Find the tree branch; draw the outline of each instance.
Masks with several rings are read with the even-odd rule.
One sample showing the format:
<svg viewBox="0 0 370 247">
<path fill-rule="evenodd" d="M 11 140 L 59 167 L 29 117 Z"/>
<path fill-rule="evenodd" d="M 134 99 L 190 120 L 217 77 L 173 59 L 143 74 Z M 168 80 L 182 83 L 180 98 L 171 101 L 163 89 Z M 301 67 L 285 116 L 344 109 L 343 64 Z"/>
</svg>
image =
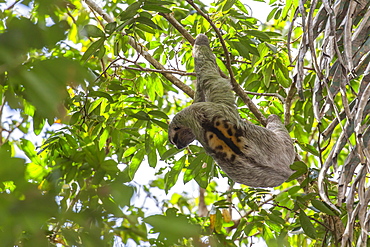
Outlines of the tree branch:
<svg viewBox="0 0 370 247">
<path fill-rule="evenodd" d="M 170 14 L 168 13 L 159 13 L 159 15 L 163 16 L 172 26 L 178 30 L 181 35 L 193 46 L 195 41 L 195 40 L 189 32 Z"/>
<path fill-rule="evenodd" d="M 280 95 L 277 93 L 260 93 L 248 91 L 243 91 L 247 94 L 259 96 L 270 96 L 278 98 L 282 103 L 285 103 L 285 101 L 284 97 Z"/>
<path fill-rule="evenodd" d="M 160 70 L 165 71 L 165 70 L 164 66 L 160 63 L 145 50 L 145 48 L 132 37 L 128 35 L 128 43 L 142 56 L 154 67 L 158 70 Z M 189 96 L 189 97 L 194 98 L 194 92 L 191 88 L 181 81 L 171 73 L 163 73 L 163 76 L 180 89 Z M 114 19 L 96 4 L 94 1 L 90 0 L 84 0 L 87 5 L 93 10 L 99 14 L 103 19 L 109 23 L 114 21 Z M 127 35 L 124 33 L 122 33 L 122 35 Z"/>
<path fill-rule="evenodd" d="M 152 72 L 164 74 L 168 73 L 177 74 L 183 76 L 193 76 L 197 75 L 193 72 L 189 72 L 174 70 L 162 70 L 147 68 L 141 67 L 140 65 L 136 65 L 139 67 L 122 66 L 123 68 L 132 70 L 148 72 Z"/>
</svg>

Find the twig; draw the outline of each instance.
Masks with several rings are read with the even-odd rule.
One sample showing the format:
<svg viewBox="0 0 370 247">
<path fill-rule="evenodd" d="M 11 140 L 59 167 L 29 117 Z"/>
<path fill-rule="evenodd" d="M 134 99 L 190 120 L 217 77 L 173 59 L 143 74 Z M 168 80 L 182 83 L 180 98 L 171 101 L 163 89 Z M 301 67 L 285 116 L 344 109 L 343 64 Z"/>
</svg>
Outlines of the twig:
<svg viewBox="0 0 370 247">
<path fill-rule="evenodd" d="M 133 37 L 129 36 L 127 36 L 128 38 L 128 43 L 142 56 L 154 67 L 159 70 L 165 70 L 164 66 L 160 63 L 146 51 L 142 45 L 136 41 Z M 180 89 L 185 93 L 192 98 L 194 98 L 194 91 L 187 85 L 181 81 L 171 73 L 163 73 L 163 76 Z M 90 0 L 84 0 L 89 7 L 103 17 L 104 20 L 110 23 L 110 22 L 114 22 L 114 19 L 96 4 L 94 1 Z M 122 35 L 126 35 L 125 33 L 122 33 Z"/>
<path fill-rule="evenodd" d="M 177 74 L 183 76 L 193 76 L 197 75 L 193 72 L 189 72 L 178 70 L 170 70 L 168 69 L 162 70 L 147 68 L 142 67 L 137 61 L 138 60 L 134 61 L 130 60 L 123 57 L 120 57 L 120 59 L 125 60 L 123 61 L 129 62 L 138 67 L 136 68 L 137 67 L 124 66 L 120 66 L 126 69 L 130 69 L 140 71 L 152 72 L 161 73 L 168 73 Z"/>
<path fill-rule="evenodd" d="M 10 9 L 14 8 L 15 5 L 21 1 L 23 0 L 18 0 L 16 1 L 8 7 L 7 6 L 6 10 L 12 10 Z"/>
<path fill-rule="evenodd" d="M 164 74 L 167 73 L 177 74 L 183 76 L 195 76 L 195 73 L 193 72 L 188 72 L 173 70 L 160 70 L 148 68 L 140 67 L 142 66 L 137 65 L 138 67 L 139 68 L 127 66 L 120 66 L 126 69 L 134 70 L 139 71 L 152 72 Z"/>
<path fill-rule="evenodd" d="M 121 59 L 122 58 L 118 58 L 114 60 L 105 68 L 105 70 L 94 80 L 97 81 L 101 78 L 103 74 L 105 75 L 107 70 L 114 65 L 114 63 Z"/>
<path fill-rule="evenodd" d="M 195 41 L 195 40 L 189 32 L 170 14 L 168 13 L 159 13 L 159 15 L 163 16 L 172 26 L 176 28 L 183 37 L 193 46 Z"/>
<path fill-rule="evenodd" d="M 285 101 L 284 97 L 280 95 L 277 93 L 260 93 L 248 91 L 243 91 L 247 94 L 261 96 L 270 96 L 279 98 L 279 100 L 283 103 L 285 103 Z"/>
<path fill-rule="evenodd" d="M 12 129 L 6 130 L 8 133 L 8 134 L 4 141 L 2 142 L 4 143 L 8 142 L 10 138 L 12 133 L 22 125 L 26 120 L 27 119 L 23 118 L 22 121 L 16 123 Z M 4 131 L 4 130 L 2 127 L 1 129 Z"/>
</svg>

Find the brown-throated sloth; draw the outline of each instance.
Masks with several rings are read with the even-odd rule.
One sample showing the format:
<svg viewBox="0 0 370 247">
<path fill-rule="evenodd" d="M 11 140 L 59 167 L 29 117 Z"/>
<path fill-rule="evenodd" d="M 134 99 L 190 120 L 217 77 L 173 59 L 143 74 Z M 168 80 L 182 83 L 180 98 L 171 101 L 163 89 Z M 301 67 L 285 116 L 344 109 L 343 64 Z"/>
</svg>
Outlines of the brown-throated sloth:
<svg viewBox="0 0 370 247">
<path fill-rule="evenodd" d="M 196 38 L 193 50 L 193 56 L 195 60 L 195 68 L 197 79 L 197 83 L 194 103 L 176 114 L 169 126 L 168 134 L 170 142 L 180 149 L 187 146 L 196 139 L 201 143 L 205 150 L 217 163 L 222 169 L 233 181 L 254 187 L 274 187 L 283 183 L 293 172 L 289 167 L 294 161 L 295 153 L 291 138 L 277 115 L 269 115 L 266 128 L 252 124 L 244 120 L 239 115 L 235 103 L 235 98 L 229 80 L 220 77 L 215 57 L 211 50 L 207 36 L 201 34 Z"/>
</svg>

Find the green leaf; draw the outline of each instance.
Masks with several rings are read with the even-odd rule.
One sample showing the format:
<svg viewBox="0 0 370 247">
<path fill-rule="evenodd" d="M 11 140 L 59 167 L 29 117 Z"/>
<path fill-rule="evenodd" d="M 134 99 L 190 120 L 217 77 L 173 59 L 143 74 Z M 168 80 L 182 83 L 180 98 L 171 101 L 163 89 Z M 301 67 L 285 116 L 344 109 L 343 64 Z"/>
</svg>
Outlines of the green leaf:
<svg viewBox="0 0 370 247">
<path fill-rule="evenodd" d="M 232 41 L 227 42 L 229 43 L 237 50 L 239 54 L 245 58 L 249 58 L 249 55 L 248 48 L 244 43 L 240 42 Z"/>
<path fill-rule="evenodd" d="M 155 123 L 157 125 L 163 129 L 166 130 L 168 129 L 168 124 L 164 122 L 158 120 L 152 119 L 151 118 L 151 122 Z"/>
<path fill-rule="evenodd" d="M 224 5 L 222 9 L 222 12 L 226 12 L 235 4 L 236 0 L 227 0 Z"/>
<path fill-rule="evenodd" d="M 266 21 L 268 22 L 274 17 L 277 10 L 279 10 L 279 7 L 276 7 L 272 9 L 272 10 L 267 17 Z"/>
<path fill-rule="evenodd" d="M 286 88 L 290 87 L 291 81 L 289 77 L 289 71 L 281 61 L 280 57 L 279 59 L 275 59 L 274 68 L 275 74 L 277 78 L 278 83 L 282 85 L 282 86 Z"/>
<path fill-rule="evenodd" d="M 308 169 L 305 163 L 301 161 L 296 161 L 298 162 L 294 162 L 290 167 L 292 170 L 297 171 L 291 175 L 288 180 L 289 181 L 299 178 L 299 177 L 308 172 Z"/>
<path fill-rule="evenodd" d="M 148 114 L 158 118 L 165 119 L 169 119 L 169 116 L 168 118 L 167 114 L 162 111 L 156 110 L 151 110 L 153 111 L 149 111 Z"/>
<path fill-rule="evenodd" d="M 144 222 L 148 223 L 153 227 L 152 230 L 154 232 L 159 233 L 158 239 L 162 241 L 166 241 L 164 246 L 174 246 L 178 240 L 185 238 L 195 238 L 200 235 L 201 231 L 201 227 L 198 225 L 192 224 L 185 215 L 176 215 L 176 213 L 169 212 L 170 209 L 168 209 L 165 215 L 154 215 L 144 218 Z"/>
<path fill-rule="evenodd" d="M 20 147 L 22 151 L 24 151 L 28 158 L 33 162 L 37 164 L 42 164 L 39 156 L 37 156 L 36 149 L 32 142 L 26 139 L 22 138 L 21 140 Z"/>
<path fill-rule="evenodd" d="M 180 150 L 176 148 L 171 148 L 161 155 L 161 159 L 164 160 L 165 160 L 172 157 L 176 154 L 182 151 L 183 150 Z"/>
<path fill-rule="evenodd" d="M 284 75 L 281 70 L 276 67 L 277 66 L 273 66 L 276 68 L 274 69 L 277 80 L 278 83 L 285 88 L 288 88 L 290 86 L 290 82 L 289 81 Z"/>
<path fill-rule="evenodd" d="M 38 114 L 38 112 L 36 111 L 33 117 L 33 130 L 35 134 L 35 135 L 39 135 L 43 129 L 43 126 L 44 128 L 46 122 L 44 118 Z"/>
<path fill-rule="evenodd" d="M 113 99 L 108 93 L 100 91 L 91 91 L 88 93 L 88 97 L 103 97 L 109 100 L 110 103 L 113 103 L 114 101 Z"/>
<path fill-rule="evenodd" d="M 71 117 L 69 123 L 71 126 L 77 123 L 79 120 L 81 116 L 81 113 L 79 112 L 75 112 Z"/>
<path fill-rule="evenodd" d="M 11 157 L 10 146 L 9 144 L 3 144 L 0 148 L 0 157 L 1 163 L 4 165 L 0 165 L 0 182 L 9 181 L 14 181 L 15 183 L 19 182 L 24 181 L 25 169 L 26 168 L 25 164 L 25 160 L 20 158 L 15 158 Z"/>
<path fill-rule="evenodd" d="M 221 211 L 218 209 L 216 209 L 216 216 L 214 229 L 216 233 L 221 233 L 222 226 L 223 222 L 223 219 Z"/>
<path fill-rule="evenodd" d="M 26 173 L 26 179 L 31 179 L 34 181 L 36 181 L 41 182 L 48 173 L 48 170 L 43 166 L 39 164 L 32 163 L 28 163 L 30 164 L 27 164 Z"/>
<path fill-rule="evenodd" d="M 265 61 L 266 64 L 271 64 L 270 60 L 266 61 L 266 54 L 267 56 L 270 50 L 268 46 L 267 47 L 266 43 L 262 43 L 257 46 L 257 49 L 259 53 L 259 58 L 260 56 L 258 63 L 262 61 Z"/>
<path fill-rule="evenodd" d="M 114 200 L 120 207 L 129 206 L 130 204 L 131 199 L 134 193 L 134 188 L 130 186 L 125 185 L 119 182 L 120 181 L 114 181 L 116 182 L 111 182 L 110 187 L 111 194 Z"/>
<path fill-rule="evenodd" d="M 245 32 L 249 35 L 253 36 L 263 41 L 267 41 L 268 42 L 270 41 L 270 37 L 265 33 L 261 31 L 257 30 L 246 30 Z"/>
<path fill-rule="evenodd" d="M 297 161 L 293 163 L 290 167 L 292 170 L 301 171 L 307 172 L 308 170 L 307 166 L 304 162 L 300 161 Z"/>
<path fill-rule="evenodd" d="M 316 239 L 317 237 L 316 229 L 315 228 L 311 222 L 311 221 L 303 210 L 301 209 L 299 213 L 299 218 L 301 225 L 302 228 L 306 235 L 313 239 Z"/>
<path fill-rule="evenodd" d="M 144 159 L 145 151 L 145 149 L 143 148 L 139 149 L 138 150 L 135 154 L 131 160 L 131 163 L 129 165 L 129 176 L 131 179 L 131 181 L 134 177 L 140 165 Z"/>
<path fill-rule="evenodd" d="M 137 148 L 138 147 L 134 146 L 132 147 L 131 147 L 127 149 L 126 150 L 123 155 L 123 158 L 126 158 L 130 156 L 136 152 Z"/>
<path fill-rule="evenodd" d="M 140 120 L 144 120 L 149 121 L 150 119 L 149 115 L 145 112 L 144 111 L 140 111 L 134 114 L 130 115 L 132 117 Z"/>
<path fill-rule="evenodd" d="M 83 30 L 84 30 L 84 31 L 88 37 L 98 38 L 100 37 L 104 38 L 105 36 L 104 32 L 100 29 L 97 27 L 93 25 L 86 25 Z"/>
<path fill-rule="evenodd" d="M 136 12 L 140 9 L 142 2 L 140 1 L 135 1 L 134 3 L 128 6 L 126 10 L 125 10 L 120 14 L 120 18 L 122 22 L 123 21 L 129 19 L 133 17 L 138 13 Z"/>
<path fill-rule="evenodd" d="M 268 218 L 272 221 L 276 223 L 281 225 L 285 225 L 286 221 L 281 217 L 273 213 L 272 214 L 268 214 Z"/>
<path fill-rule="evenodd" d="M 100 150 L 104 147 L 105 147 L 107 139 L 109 138 L 109 132 L 108 128 L 105 128 L 99 139 L 99 144 L 98 146 Z"/>
<path fill-rule="evenodd" d="M 150 19 L 144 16 L 140 16 L 134 19 L 136 20 L 136 21 L 143 24 L 155 29 L 162 30 L 161 28 Z"/>
<path fill-rule="evenodd" d="M 117 166 L 117 162 L 113 160 L 105 160 L 105 162 L 104 160 L 102 164 L 101 162 L 101 168 L 108 172 L 119 172 L 119 170 Z"/>
<path fill-rule="evenodd" d="M 158 12 L 165 13 L 171 13 L 173 12 L 169 9 L 159 5 L 155 4 L 151 4 L 145 3 L 145 5 L 141 8 L 145 10 Z"/>
<path fill-rule="evenodd" d="M 118 32 L 122 31 L 122 29 L 134 23 L 135 21 L 135 19 L 133 18 L 131 18 L 127 20 L 123 23 L 119 25 L 116 29 L 117 33 Z M 125 37 L 120 37 L 119 44 L 120 44 L 123 51 L 126 51 L 127 50 L 126 46 L 123 45 L 125 45 L 127 40 L 124 40 L 129 36 L 123 36 Z M 116 50 L 116 52 L 118 52 L 121 50 Z"/>
<path fill-rule="evenodd" d="M 78 62 L 62 57 L 58 58 L 53 58 L 42 60 L 34 60 L 34 59 L 17 69 L 17 73 L 10 74 L 9 83 L 13 86 L 23 85 L 24 87 L 22 94 L 36 109 L 36 113 L 40 116 L 49 119 L 49 123 L 53 123 L 55 117 L 64 116 L 64 108 L 63 103 L 68 96 L 66 89 L 67 85 L 71 84 L 78 85 L 83 85 L 85 80 L 89 79 L 86 68 L 83 68 Z"/>
<path fill-rule="evenodd" d="M 265 67 L 264 68 L 266 69 L 262 70 L 263 75 L 263 79 L 264 85 L 268 88 L 270 87 L 271 75 L 272 75 L 273 65 L 274 64 L 270 63 Z"/>
<path fill-rule="evenodd" d="M 88 110 L 88 114 L 90 114 L 102 103 L 103 99 L 104 98 L 100 98 L 92 102 L 89 106 Z"/>
<path fill-rule="evenodd" d="M 317 149 L 311 145 L 304 143 L 298 142 L 298 144 L 302 149 L 303 150 L 308 152 L 316 156 L 319 156 L 319 151 L 315 150 Z"/>
<path fill-rule="evenodd" d="M 154 148 L 147 154 L 149 166 L 155 168 L 157 164 L 157 154 L 155 149 Z"/>
<path fill-rule="evenodd" d="M 97 41 L 93 42 L 85 52 L 83 56 L 81 57 L 81 61 L 82 61 L 86 62 L 97 50 L 101 49 L 101 48 L 104 44 L 105 38 L 101 37 L 103 38 L 98 39 Z"/>
<path fill-rule="evenodd" d="M 249 12 L 243 3 L 239 0 L 238 0 L 235 2 L 235 6 L 238 8 L 244 13 L 248 15 L 249 15 Z"/>
<path fill-rule="evenodd" d="M 174 186 L 177 181 L 179 175 L 185 164 L 186 156 L 184 156 L 179 159 L 179 160 L 175 162 L 170 171 L 166 173 L 165 178 L 165 190 L 167 194 L 169 190 L 170 189 Z"/>
<path fill-rule="evenodd" d="M 192 160 L 187 168 L 184 175 L 184 183 L 186 183 L 190 181 L 192 179 L 199 175 L 202 168 L 203 163 L 204 163 L 207 156 L 209 156 L 204 153 L 199 153 L 196 157 L 196 158 Z"/>
<path fill-rule="evenodd" d="M 117 22 L 110 22 L 112 23 L 108 23 L 105 27 L 105 31 L 109 34 L 112 34 L 115 30 L 117 26 Z"/>
<path fill-rule="evenodd" d="M 311 202 L 314 207 L 321 212 L 325 213 L 326 214 L 334 216 L 336 215 L 324 202 L 314 199 L 312 200 L 311 201 Z"/>
</svg>

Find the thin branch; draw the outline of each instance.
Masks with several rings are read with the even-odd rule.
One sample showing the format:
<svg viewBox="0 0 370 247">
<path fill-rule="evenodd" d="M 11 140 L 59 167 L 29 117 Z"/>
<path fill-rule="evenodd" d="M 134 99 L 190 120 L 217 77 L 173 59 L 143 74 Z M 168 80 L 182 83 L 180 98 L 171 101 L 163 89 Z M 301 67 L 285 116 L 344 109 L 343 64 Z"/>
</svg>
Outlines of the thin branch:
<svg viewBox="0 0 370 247">
<path fill-rule="evenodd" d="M 159 15 L 163 16 L 172 26 L 176 28 L 183 37 L 193 46 L 195 41 L 195 40 L 189 32 L 174 18 L 172 14 L 166 13 L 159 13 Z"/>
<path fill-rule="evenodd" d="M 197 75 L 193 72 L 189 72 L 173 70 L 160 70 L 148 68 L 141 67 L 140 65 L 136 65 L 139 67 L 121 66 L 121 67 L 132 70 L 148 72 L 152 72 L 164 74 L 167 73 L 177 74 L 183 76 L 193 76 Z"/>
<path fill-rule="evenodd" d="M 10 10 L 14 8 L 15 5 L 24 0 L 18 0 L 16 1 L 8 7 L 7 6 L 6 10 Z"/>
<path fill-rule="evenodd" d="M 259 96 L 270 96 L 278 98 L 284 105 L 285 101 L 284 97 L 280 95 L 277 93 L 260 93 L 248 91 L 243 91 L 247 94 Z"/>
<path fill-rule="evenodd" d="M 163 70 L 165 70 L 164 66 L 160 63 L 145 50 L 145 48 L 132 37 L 128 35 L 128 43 L 142 56 L 154 67 L 159 70 L 165 71 Z M 194 91 L 187 85 L 181 81 L 171 73 L 163 73 L 163 76 L 180 89 L 190 97 L 193 98 L 194 96 Z M 84 0 L 89 7 L 101 16 L 103 17 L 103 19 L 109 23 L 114 21 L 115 20 L 94 2 L 95 1 L 89 0 Z M 122 33 L 122 35 L 127 35 L 124 33 Z"/>
<path fill-rule="evenodd" d="M 105 70 L 101 73 L 100 74 L 95 80 L 96 81 L 98 81 L 102 76 L 106 74 L 107 70 L 115 64 L 115 62 L 116 62 L 122 58 L 118 58 L 114 60 L 105 68 Z"/>
<path fill-rule="evenodd" d="M 7 136 L 3 142 L 4 143 L 8 142 L 13 132 L 21 126 L 26 120 L 27 119 L 23 118 L 22 121 L 16 123 L 13 127 L 14 128 L 8 129 L 10 130 L 6 130 L 2 128 L 1 128 L 3 132 L 5 130 L 7 132 Z"/>
</svg>

